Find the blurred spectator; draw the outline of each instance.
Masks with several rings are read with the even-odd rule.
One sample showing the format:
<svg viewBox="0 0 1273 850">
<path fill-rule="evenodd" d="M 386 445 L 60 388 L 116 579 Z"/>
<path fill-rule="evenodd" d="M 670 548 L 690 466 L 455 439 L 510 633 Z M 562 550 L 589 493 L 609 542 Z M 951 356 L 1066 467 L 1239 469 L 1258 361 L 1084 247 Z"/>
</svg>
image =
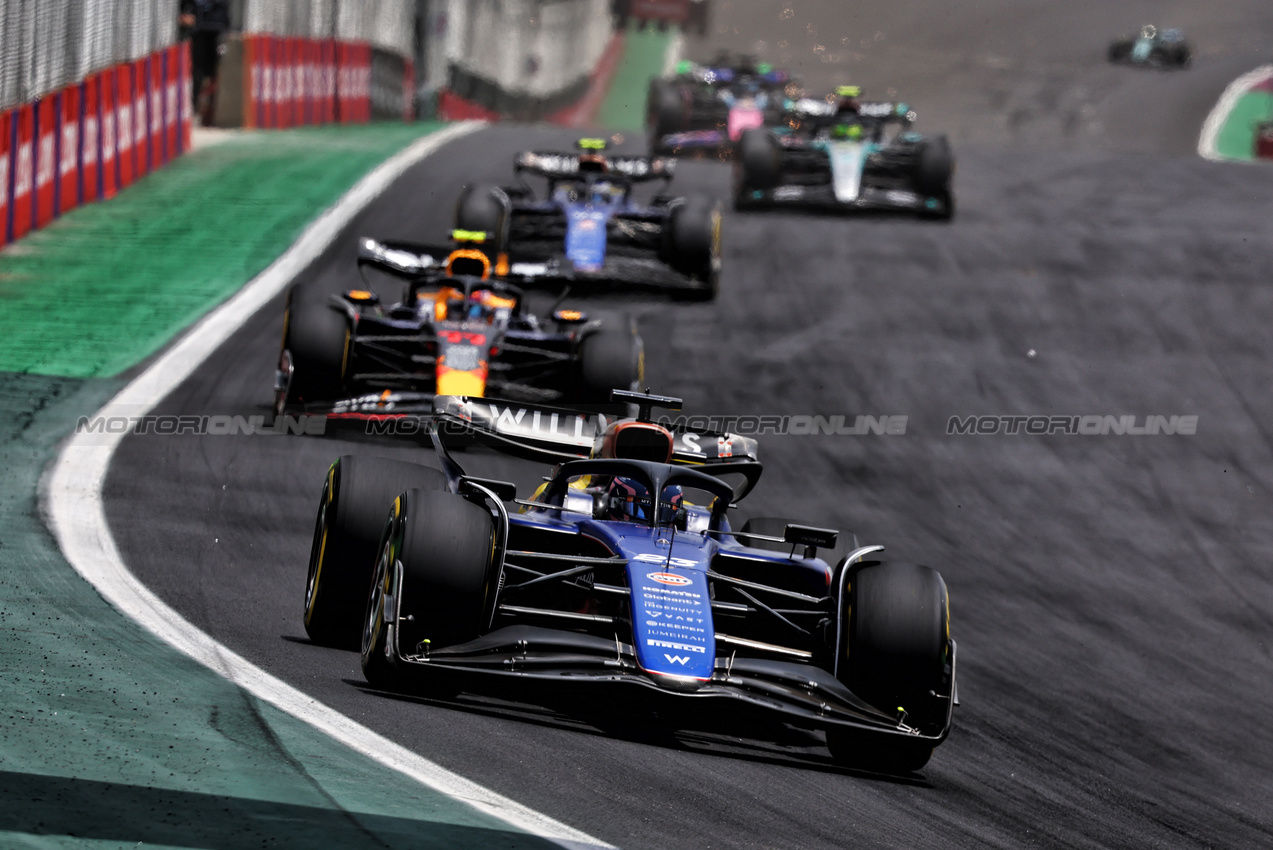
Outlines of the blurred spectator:
<svg viewBox="0 0 1273 850">
<path fill-rule="evenodd" d="M 229 0 L 181 0 L 180 24 L 184 35 L 188 33 L 191 41 L 192 76 L 192 103 L 204 126 L 212 125 L 215 102 L 217 72 L 220 56 L 220 44 L 223 34 L 229 29 L 230 19 Z"/>
</svg>

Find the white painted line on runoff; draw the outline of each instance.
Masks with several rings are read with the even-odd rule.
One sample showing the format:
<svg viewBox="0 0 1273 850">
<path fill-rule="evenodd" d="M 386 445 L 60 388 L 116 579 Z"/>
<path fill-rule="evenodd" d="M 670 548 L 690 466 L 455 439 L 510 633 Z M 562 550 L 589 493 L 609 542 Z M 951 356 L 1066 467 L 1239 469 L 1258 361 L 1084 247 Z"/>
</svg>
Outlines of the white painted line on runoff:
<svg viewBox="0 0 1273 850">
<path fill-rule="evenodd" d="M 1198 144 L 1198 154 L 1204 158 L 1215 161 L 1234 161 L 1220 154 L 1216 147 L 1218 136 L 1240 98 L 1255 85 L 1268 78 L 1273 77 L 1273 65 L 1264 65 L 1239 77 L 1227 86 L 1215 106 L 1204 121 Z"/>
<path fill-rule="evenodd" d="M 258 697 L 390 768 L 513 826 L 568 848 L 605 848 L 609 845 L 455 774 L 357 723 L 252 664 L 189 623 L 142 584 L 125 566 L 105 518 L 102 489 L 111 459 L 123 434 L 75 434 L 62 450 L 44 484 L 43 501 L 45 515 L 68 562 L 113 605 L 166 642 Z M 197 323 L 186 335 L 100 410 L 98 417 L 146 415 L 260 308 L 279 293 L 337 234 L 340 229 L 409 167 L 451 141 L 479 129 L 482 122 L 462 122 L 428 135 L 379 166 L 315 221 L 283 255 L 224 304 Z"/>
<path fill-rule="evenodd" d="M 669 42 L 665 49 L 664 62 L 662 72 L 662 77 L 668 77 L 675 74 L 676 66 L 681 59 L 683 53 L 685 40 L 682 32 L 677 30 Z"/>
</svg>

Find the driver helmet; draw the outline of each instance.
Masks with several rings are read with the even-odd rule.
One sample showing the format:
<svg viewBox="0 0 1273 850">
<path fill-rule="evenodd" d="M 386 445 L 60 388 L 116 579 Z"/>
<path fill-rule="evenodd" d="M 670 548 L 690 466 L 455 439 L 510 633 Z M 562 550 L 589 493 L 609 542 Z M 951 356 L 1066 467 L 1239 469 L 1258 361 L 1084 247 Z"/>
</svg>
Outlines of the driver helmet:
<svg viewBox="0 0 1273 850">
<path fill-rule="evenodd" d="M 612 187 L 610 183 L 602 181 L 593 183 L 590 188 L 590 198 L 591 202 L 598 204 L 608 203 L 612 196 Z"/>
<path fill-rule="evenodd" d="M 606 499 L 607 517 L 612 520 L 634 522 L 648 522 L 652 516 L 653 502 L 648 488 L 641 482 L 631 478 L 619 476 L 612 479 L 607 491 Z M 671 522 L 675 517 L 676 513 L 683 505 L 683 492 L 681 486 L 673 484 L 665 486 L 662 492 L 662 515 L 659 522 Z"/>
<path fill-rule="evenodd" d="M 848 114 L 857 115 L 860 111 L 860 103 L 858 99 L 861 95 L 861 87 L 854 85 L 838 86 L 835 92 L 837 114 Z"/>
<path fill-rule="evenodd" d="M 486 320 L 489 322 L 492 313 L 487 302 L 486 293 L 482 291 L 474 291 L 469 297 L 469 301 L 467 311 L 465 318 L 469 320 Z"/>
</svg>

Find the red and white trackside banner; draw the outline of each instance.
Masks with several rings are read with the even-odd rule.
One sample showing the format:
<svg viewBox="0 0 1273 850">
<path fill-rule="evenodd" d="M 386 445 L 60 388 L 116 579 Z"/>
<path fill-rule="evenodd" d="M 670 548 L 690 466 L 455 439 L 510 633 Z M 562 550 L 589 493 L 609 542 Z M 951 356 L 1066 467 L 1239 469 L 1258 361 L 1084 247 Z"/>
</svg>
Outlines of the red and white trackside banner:
<svg viewBox="0 0 1273 850">
<path fill-rule="evenodd" d="M 57 142 L 57 172 L 55 176 L 55 214 L 59 216 L 75 208 L 80 202 L 81 187 L 80 182 L 80 140 L 82 121 L 81 101 L 83 90 L 82 85 L 72 85 L 57 94 L 61 119 L 61 127 Z"/>
<path fill-rule="evenodd" d="M 368 43 L 277 36 L 266 34 L 244 34 L 244 126 L 265 129 L 277 129 L 329 123 L 365 123 L 372 118 L 372 48 Z M 414 71 L 412 63 L 407 62 L 402 85 L 402 116 L 409 120 L 413 117 Z"/>
<path fill-rule="evenodd" d="M 12 118 L 12 112 L 0 112 L 0 246 L 7 244 L 9 238 L 10 176 L 13 170 L 12 165 L 10 129 Z"/>
<path fill-rule="evenodd" d="M 30 231 L 34 218 L 35 148 L 35 104 L 25 104 L 16 108 L 11 114 L 12 125 L 11 138 L 13 163 L 9 177 L 8 242 L 20 239 Z"/>
<path fill-rule="evenodd" d="M 192 118 L 189 101 L 191 67 L 187 43 L 165 48 L 139 60 L 104 69 L 75 84 L 0 113 L 0 244 L 10 243 L 80 205 L 113 196 L 116 191 L 188 150 Z"/>
</svg>

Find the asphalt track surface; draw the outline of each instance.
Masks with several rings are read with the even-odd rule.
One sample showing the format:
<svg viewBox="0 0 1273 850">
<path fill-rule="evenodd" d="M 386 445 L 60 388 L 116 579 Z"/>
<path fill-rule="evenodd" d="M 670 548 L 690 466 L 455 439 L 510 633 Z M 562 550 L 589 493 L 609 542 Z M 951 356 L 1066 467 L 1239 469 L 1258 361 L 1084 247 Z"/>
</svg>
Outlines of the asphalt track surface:
<svg viewBox="0 0 1273 850">
<path fill-rule="evenodd" d="M 726 214 L 723 296 L 712 306 L 601 298 L 589 308 L 639 315 L 651 383 L 701 413 L 908 415 L 905 436 L 766 437 L 761 445 L 768 472 L 744 510 L 832 525 L 888 546 L 890 556 L 941 568 L 952 591 L 953 633 L 960 643 L 960 697 L 955 730 L 921 774 L 894 780 L 835 768 L 817 736 L 788 729 L 662 732 L 667 719 L 491 695 L 446 701 L 390 697 L 365 688 L 356 655 L 309 646 L 300 623 L 305 567 L 321 476 L 333 457 L 350 451 L 420 458 L 418 447 L 333 438 L 131 437 L 122 444 L 106 487 L 108 518 L 126 563 L 170 605 L 232 649 L 360 722 L 491 788 L 622 847 L 1261 847 L 1273 845 L 1273 581 L 1273 431 L 1268 369 L 1273 303 L 1267 198 L 1273 196 L 1273 169 L 1208 163 L 1189 155 L 1205 113 L 1229 78 L 1266 60 L 1251 34 L 1273 30 L 1273 10 L 1251 4 L 1161 4 L 1155 20 L 1213 38 L 1190 72 L 1163 75 L 1105 66 L 1104 42 L 1150 18 L 1149 5 L 1085 3 L 1051 4 L 1028 18 L 1020 3 L 982 3 L 960 23 L 907 16 L 922 4 L 856 3 L 900 49 L 872 54 L 871 75 L 911 82 L 905 94 L 925 116 L 967 98 L 950 126 L 958 157 L 959 217 L 949 226 L 902 219 Z M 463 181 L 506 178 L 514 150 L 570 142 L 560 130 L 499 126 L 452 144 L 410 171 L 301 276 L 303 285 L 328 292 L 352 285 L 353 236 L 442 239 Z M 256 315 L 156 413 L 266 413 L 282 303 Z M 946 435 L 952 415 L 1198 415 L 1196 436 Z M 831 3 L 794 3 L 794 19 L 779 19 L 783 4 L 721 5 L 718 34 L 690 50 L 699 56 L 793 26 L 848 26 Z M 1057 92 L 1101 91 L 1069 139 L 1051 134 L 1061 99 L 996 130 L 1006 103 L 1035 103 L 1031 88 L 1046 77 Z M 462 458 L 472 472 L 533 483 L 539 467 L 474 451 Z M 727 193 L 727 168 L 691 162 L 676 179 L 679 189 Z M 924 81 L 913 65 L 922 50 L 963 70 Z M 1084 41 L 1031 59 L 1045 37 Z M 1017 84 L 997 66 L 1015 62 Z M 1117 104 L 1138 102 L 1131 118 Z"/>
</svg>

